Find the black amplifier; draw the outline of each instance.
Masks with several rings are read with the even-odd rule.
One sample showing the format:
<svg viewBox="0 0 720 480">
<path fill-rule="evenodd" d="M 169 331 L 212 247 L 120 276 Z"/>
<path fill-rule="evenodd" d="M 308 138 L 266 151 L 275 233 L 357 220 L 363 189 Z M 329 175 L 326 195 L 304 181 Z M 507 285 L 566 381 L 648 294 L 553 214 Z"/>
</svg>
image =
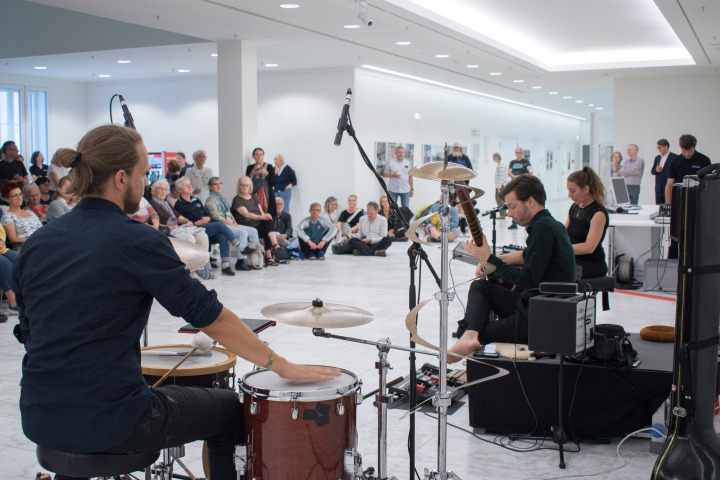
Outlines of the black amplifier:
<svg viewBox="0 0 720 480">
<path fill-rule="evenodd" d="M 528 337 L 528 345 L 531 351 L 569 355 L 574 355 L 594 345 L 594 339 L 596 303 L 595 296 L 578 295 L 540 295 L 531 298 L 529 304 Z"/>
</svg>

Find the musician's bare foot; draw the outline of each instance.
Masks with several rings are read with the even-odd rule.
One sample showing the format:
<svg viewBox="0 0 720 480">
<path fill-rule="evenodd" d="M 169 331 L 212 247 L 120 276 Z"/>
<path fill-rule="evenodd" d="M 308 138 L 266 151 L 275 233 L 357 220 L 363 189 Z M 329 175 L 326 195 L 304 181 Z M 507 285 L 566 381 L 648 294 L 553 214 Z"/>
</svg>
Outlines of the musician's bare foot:
<svg viewBox="0 0 720 480">
<path fill-rule="evenodd" d="M 481 345 L 478 338 L 479 335 L 477 331 L 470 330 L 466 330 L 458 341 L 451 347 L 447 350 L 450 352 L 459 354 L 459 356 L 448 354 L 447 361 L 449 363 L 455 363 L 461 360 L 463 356 L 466 356 L 481 348 Z"/>
</svg>

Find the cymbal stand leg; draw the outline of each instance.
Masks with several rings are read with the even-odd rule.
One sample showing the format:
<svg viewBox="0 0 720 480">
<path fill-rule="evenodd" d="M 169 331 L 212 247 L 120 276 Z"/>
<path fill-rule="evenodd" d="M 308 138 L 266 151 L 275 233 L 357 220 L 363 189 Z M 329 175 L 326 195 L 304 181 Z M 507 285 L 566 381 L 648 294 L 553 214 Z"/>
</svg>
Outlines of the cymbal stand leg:
<svg viewBox="0 0 720 480">
<path fill-rule="evenodd" d="M 374 403 L 378 410 L 378 472 L 377 479 L 385 479 L 387 472 L 387 407 L 389 402 L 389 398 L 387 388 L 387 371 L 391 368 L 387 359 L 389 348 L 386 344 L 390 343 L 389 337 L 380 340 L 377 346 L 378 352 L 378 360 L 375 365 L 379 376 L 378 392 Z"/>
</svg>

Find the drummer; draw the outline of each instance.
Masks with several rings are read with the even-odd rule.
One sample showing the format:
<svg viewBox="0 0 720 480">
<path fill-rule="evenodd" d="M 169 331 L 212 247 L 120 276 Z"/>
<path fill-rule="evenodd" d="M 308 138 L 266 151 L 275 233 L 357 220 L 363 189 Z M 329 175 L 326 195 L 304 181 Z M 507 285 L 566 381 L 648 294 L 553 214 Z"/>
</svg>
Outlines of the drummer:
<svg viewBox="0 0 720 480">
<path fill-rule="evenodd" d="M 234 446 L 244 440 L 242 408 L 232 390 L 169 386 L 150 389 L 141 374 L 139 341 L 155 298 L 173 315 L 181 317 L 248 361 L 265 367 L 285 378 L 329 380 L 340 374 L 339 370 L 293 364 L 272 351 L 249 330 L 239 318 L 220 303 L 215 293 L 189 277 L 166 236 L 126 217 L 124 213 L 136 211 L 147 182 L 148 152 L 136 130 L 107 124 L 89 131 L 75 149 L 61 149 L 58 156 L 63 167 L 72 168 L 70 192 L 83 199 L 74 210 L 29 238 L 12 274 L 20 312 L 20 330 L 25 349 L 20 405 L 24 435 L 45 448 L 74 453 L 154 451 L 198 440 L 208 440 L 212 480 L 237 479 L 233 461 Z M 56 291 L 60 284 L 63 292 L 47 302 L 49 291 Z"/>
</svg>

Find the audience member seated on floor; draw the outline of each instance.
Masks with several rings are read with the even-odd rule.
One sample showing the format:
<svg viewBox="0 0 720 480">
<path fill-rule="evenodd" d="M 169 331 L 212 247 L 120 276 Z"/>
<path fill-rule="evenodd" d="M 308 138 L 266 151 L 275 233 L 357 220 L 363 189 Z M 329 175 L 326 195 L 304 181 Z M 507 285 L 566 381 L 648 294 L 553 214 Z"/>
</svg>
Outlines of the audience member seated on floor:
<svg viewBox="0 0 720 480">
<path fill-rule="evenodd" d="M 169 236 L 190 242 L 198 245 L 207 250 L 209 247 L 209 240 L 204 228 L 195 226 L 194 227 L 193 223 L 178 213 L 167 201 L 169 185 L 165 179 L 154 181 L 151 187 L 152 198 L 149 202 L 158 214 L 160 226 L 166 226 L 169 232 Z"/>
<path fill-rule="evenodd" d="M 68 192 L 70 184 L 70 179 L 67 177 L 60 178 L 58 190 L 53 195 L 53 199 L 47 209 L 47 223 L 51 222 L 69 212 L 76 205 L 77 201 L 76 197 Z"/>
<path fill-rule="evenodd" d="M 545 207 L 546 195 L 544 187 L 537 177 L 523 173 L 511 181 L 501 190 L 501 195 L 508 207 L 508 214 L 518 225 L 527 227 L 526 249 L 496 257 L 484 236 L 482 247 L 466 241 L 464 248 L 476 258 L 496 267 L 495 276 L 510 283 L 522 287 L 522 293 L 518 293 L 496 283 L 484 280 L 482 262 L 477 266 L 476 275 L 482 278 L 471 283 L 464 320 L 458 322 L 458 340 L 448 351 L 465 357 L 483 345 L 495 342 L 526 344 L 528 340 L 528 308 L 530 298 L 539 294 L 538 287 L 543 282 L 575 283 L 575 257 L 570 239 L 563 224 L 554 219 Z M 458 362 L 462 357 L 449 355 L 448 362 Z"/>
<path fill-rule="evenodd" d="M 203 205 L 209 195 L 209 180 L 213 175 L 213 171 L 208 167 L 204 167 L 207 159 L 207 153 L 203 150 L 196 150 L 193 154 L 194 165 L 187 168 L 184 176 L 189 179 L 192 187 L 192 195 L 199 199 Z"/>
<path fill-rule="evenodd" d="M 48 172 L 48 166 L 43 163 L 44 159 L 43 153 L 39 151 L 35 151 L 31 157 L 31 165 L 29 170 L 33 183 L 38 179 L 36 178 L 43 176 L 47 176 Z"/>
<path fill-rule="evenodd" d="M 174 159 L 173 159 L 168 162 L 167 167 L 167 173 L 165 178 L 170 184 L 181 177 L 180 173 L 182 169 L 181 163 Z"/>
<path fill-rule="evenodd" d="M 22 209 L 23 199 L 23 194 L 17 183 L 13 181 L 8 181 L 2 188 L 1 193 L 3 197 L 9 204 L 9 209 L 4 212 L 0 221 L 6 232 L 7 236 L 7 241 L 11 244 L 25 242 L 29 236 L 43 226 L 40 220 L 33 212 Z"/>
<path fill-rule="evenodd" d="M 50 180 L 46 177 L 40 177 L 36 178 L 35 184 L 38 188 L 40 192 L 40 203 L 43 205 L 49 206 L 52 200 L 52 196 L 50 193 Z"/>
<path fill-rule="evenodd" d="M 439 201 L 434 203 L 430 208 L 429 213 L 434 213 L 434 215 L 425 222 L 424 228 L 428 236 L 427 240 L 431 242 L 438 242 L 442 241 L 440 232 L 441 222 L 438 212 L 440 207 L 441 198 Z M 455 240 L 461 233 L 458 227 L 459 225 L 459 215 L 456 206 L 451 206 L 450 215 L 448 226 L 450 231 L 448 233 L 448 241 L 451 242 Z"/>
<path fill-rule="evenodd" d="M 44 224 L 47 222 L 46 213 L 47 206 L 41 203 L 40 202 L 41 195 L 39 189 L 36 184 L 33 183 L 23 186 L 23 193 L 25 200 L 27 203 L 26 209 L 32 211 L 40 220 Z"/>
<path fill-rule="evenodd" d="M 380 199 L 380 207 L 379 214 L 388 220 L 388 236 L 392 238 L 395 241 L 407 241 L 405 235 L 406 229 L 405 225 L 397 214 L 390 208 L 390 204 L 387 196 L 383 195 Z M 399 207 L 401 212 L 406 212 L 406 218 L 409 222 L 413 215 L 409 208 L 405 207 Z"/>
<path fill-rule="evenodd" d="M 238 224 L 246 225 L 256 228 L 259 235 L 263 240 L 265 248 L 265 263 L 269 266 L 276 266 L 280 263 L 273 257 L 273 252 L 279 249 L 275 233 L 271 214 L 263 211 L 256 196 L 252 194 L 252 182 L 249 176 L 245 176 L 238 179 L 237 194 L 233 200 L 231 207 L 233 216 Z"/>
<path fill-rule="evenodd" d="M 156 211 L 152 205 L 143 197 L 141 197 L 138 210 L 132 214 L 128 213 L 127 216 L 141 223 L 144 223 L 156 229 L 159 229 L 159 217 Z"/>
<path fill-rule="evenodd" d="M 324 206 L 324 210 L 322 216 L 328 221 L 334 225 L 336 225 L 339 219 L 341 212 L 338 208 L 337 200 L 335 196 L 331 196 L 326 199 Z"/>
<path fill-rule="evenodd" d="M 237 246 L 237 242 L 233 233 L 224 223 L 212 220 L 209 213 L 202 203 L 199 198 L 191 196 L 193 188 L 188 177 L 181 177 L 176 182 L 180 196 L 175 205 L 175 210 L 190 221 L 196 226 L 204 228 L 208 237 L 214 242 L 218 242 L 221 256 L 221 270 L 222 274 L 234 277 L 235 273 L 230 265 L 231 258 L 229 251 L 229 245 Z"/>
<path fill-rule="evenodd" d="M 286 164 L 283 155 L 278 154 L 274 157 L 275 169 L 275 198 L 283 198 L 284 211 L 289 213 L 290 206 L 292 195 L 292 191 L 297 185 L 297 179 L 294 170 Z M 279 216 L 280 210 L 277 211 Z"/>
<path fill-rule="evenodd" d="M 387 235 L 387 219 L 377 214 L 380 206 L 375 202 L 369 202 L 367 205 L 367 214 L 359 219 L 359 227 L 357 233 L 352 233 L 349 241 L 354 255 L 363 255 L 386 256 L 386 250 L 392 243 L 392 238 Z"/>
<path fill-rule="evenodd" d="M 260 248 L 259 236 L 257 229 L 245 225 L 241 225 L 236 222 L 231 212 L 231 207 L 221 194 L 223 183 L 219 177 L 210 177 L 209 184 L 210 193 L 205 203 L 205 207 L 209 213 L 212 220 L 218 221 L 223 223 L 232 231 L 235 236 L 235 241 L 238 242 L 237 253 L 236 270 L 247 271 L 253 269 L 244 263 L 245 256 Z"/>
<path fill-rule="evenodd" d="M 309 212 L 311 216 L 303 218 L 296 228 L 296 232 L 299 239 L 300 249 L 306 259 L 311 260 L 325 260 L 325 253 L 330 242 L 337 232 L 337 228 L 321 216 L 321 205 L 316 202 L 311 204 Z"/>
<path fill-rule="evenodd" d="M 608 271 L 605 254 L 602 243 L 609 224 L 609 218 L 605 203 L 605 188 L 599 176 L 589 167 L 585 166 L 582 170 L 571 173 L 567 180 L 568 197 L 573 201 L 565 225 L 574 249 L 576 265 L 582 267 L 582 278 L 589 278 L 605 276 Z"/>
<path fill-rule="evenodd" d="M 357 208 L 357 195 L 350 195 L 348 198 L 348 208 L 341 212 L 336 223 L 336 227 L 338 231 L 335 244 L 331 247 L 334 254 L 347 254 L 352 253 L 353 249 L 350 245 L 349 239 L 349 235 L 358 231 L 359 227 L 359 220 L 366 213 L 361 209 Z"/>
<path fill-rule="evenodd" d="M 298 248 L 299 245 L 297 237 L 293 235 L 294 228 L 293 226 L 291 214 L 284 209 L 285 205 L 283 197 L 276 196 L 276 205 L 278 214 L 274 220 L 274 230 L 276 235 L 276 239 L 279 244 L 287 249 Z"/>
<path fill-rule="evenodd" d="M 10 307 L 10 311 L 0 311 L 0 313 L 7 315 L 17 315 L 17 310 L 14 293 L 11 288 L 12 283 L 11 278 L 12 269 L 20 253 L 6 247 L 6 232 L 0 224 L 0 288 L 8 300 Z"/>
</svg>

